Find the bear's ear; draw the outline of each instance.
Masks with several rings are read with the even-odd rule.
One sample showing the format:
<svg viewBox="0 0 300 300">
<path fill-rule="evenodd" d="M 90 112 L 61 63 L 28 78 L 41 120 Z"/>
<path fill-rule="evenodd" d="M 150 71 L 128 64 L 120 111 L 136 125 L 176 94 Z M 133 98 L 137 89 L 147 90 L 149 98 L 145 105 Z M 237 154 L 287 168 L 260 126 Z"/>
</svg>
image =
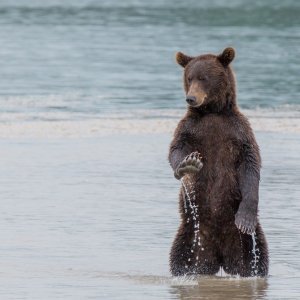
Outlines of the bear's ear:
<svg viewBox="0 0 300 300">
<path fill-rule="evenodd" d="M 218 57 L 219 60 L 225 67 L 229 65 L 233 60 L 235 56 L 235 50 L 231 47 L 229 47 L 225 49 L 224 50 Z"/>
<path fill-rule="evenodd" d="M 188 56 L 184 54 L 181 52 L 177 52 L 176 55 L 176 62 L 183 67 L 184 67 L 194 58 L 189 56 Z"/>
</svg>

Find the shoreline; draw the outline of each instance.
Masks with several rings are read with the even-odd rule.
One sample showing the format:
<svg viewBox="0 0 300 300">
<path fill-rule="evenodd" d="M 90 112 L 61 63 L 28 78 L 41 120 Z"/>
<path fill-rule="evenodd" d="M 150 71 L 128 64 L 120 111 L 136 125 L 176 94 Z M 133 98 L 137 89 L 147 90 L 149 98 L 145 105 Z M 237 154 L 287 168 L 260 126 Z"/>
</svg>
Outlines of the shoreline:
<svg viewBox="0 0 300 300">
<path fill-rule="evenodd" d="M 129 134 L 133 135 L 142 134 L 154 134 L 163 133 L 172 135 L 182 115 L 177 117 L 167 118 L 158 118 L 136 119 L 128 118 L 116 119 L 108 118 L 83 120 L 33 121 L 6 122 L 0 123 L 0 138 L 56 138 L 97 137 L 121 134 Z M 300 118 L 282 117 L 247 116 L 254 132 L 291 133 L 300 134 Z"/>
</svg>

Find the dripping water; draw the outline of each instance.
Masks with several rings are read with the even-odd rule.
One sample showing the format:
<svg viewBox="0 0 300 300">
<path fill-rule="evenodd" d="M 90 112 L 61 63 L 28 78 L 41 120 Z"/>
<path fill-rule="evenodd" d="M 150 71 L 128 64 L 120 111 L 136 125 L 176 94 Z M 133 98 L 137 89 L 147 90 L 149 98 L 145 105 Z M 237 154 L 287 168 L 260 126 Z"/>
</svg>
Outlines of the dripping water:
<svg viewBox="0 0 300 300">
<path fill-rule="evenodd" d="M 257 255 L 257 251 L 259 254 L 259 249 L 257 248 L 256 237 L 255 232 L 251 234 L 252 238 L 252 251 L 253 257 L 252 264 L 252 268 L 254 271 L 254 275 L 257 275 L 258 271 L 257 266 L 259 258 L 259 255 Z"/>
<path fill-rule="evenodd" d="M 239 230 L 238 231 L 240 240 L 241 252 L 241 261 L 244 268 L 244 262 L 243 247 L 243 243 L 241 234 Z"/>
<path fill-rule="evenodd" d="M 191 252 L 192 254 L 196 252 L 196 250 L 197 246 L 201 247 L 200 232 L 200 223 L 198 211 L 198 207 L 195 202 L 196 198 L 195 191 L 192 186 L 193 185 L 189 182 L 188 184 L 184 182 L 184 180 L 182 177 L 181 182 L 185 192 L 186 197 L 184 197 L 184 202 L 185 212 L 187 215 L 188 211 L 187 207 L 189 207 L 191 212 L 191 219 L 193 220 L 194 230 L 194 236 L 193 243 L 191 248 Z M 199 258 L 198 254 L 197 253 L 195 267 L 196 265 L 197 267 Z M 188 224 L 190 220 L 189 216 L 188 215 L 187 222 Z M 187 261 L 191 261 L 190 257 Z M 187 199 L 188 203 L 187 205 L 186 201 Z M 202 251 L 205 248 L 201 248 Z"/>
</svg>

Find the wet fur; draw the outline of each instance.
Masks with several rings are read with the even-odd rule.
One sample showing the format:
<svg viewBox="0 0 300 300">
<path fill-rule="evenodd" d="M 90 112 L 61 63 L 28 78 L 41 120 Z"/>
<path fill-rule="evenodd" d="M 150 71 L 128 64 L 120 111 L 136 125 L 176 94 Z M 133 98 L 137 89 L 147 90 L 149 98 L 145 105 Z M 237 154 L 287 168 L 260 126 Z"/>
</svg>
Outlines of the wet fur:
<svg viewBox="0 0 300 300">
<path fill-rule="evenodd" d="M 189 84 L 187 77 L 192 72 L 193 76 L 209 74 L 205 89 L 209 96 L 205 103 L 199 107 L 189 107 L 186 114 L 177 127 L 170 147 L 169 160 L 174 172 L 186 156 L 195 151 L 199 152 L 202 156 L 203 168 L 196 174 L 188 175 L 190 183 L 195 191 L 195 198 L 194 203 L 199 209 L 201 247 L 197 246 L 195 252 L 191 252 L 194 235 L 194 222 L 188 222 L 188 217 L 191 221 L 191 209 L 184 211 L 185 194 L 182 188 L 180 192 L 180 207 L 181 223 L 172 247 L 170 257 L 170 266 L 172 275 L 201 274 L 214 274 L 218 272 L 221 266 L 229 274 L 244 276 L 266 276 L 268 272 L 268 249 L 264 234 L 257 218 L 258 195 L 261 161 L 258 146 L 248 121 L 240 112 L 236 103 L 235 81 L 233 73 L 229 64 L 233 58 L 230 52 L 222 61 L 221 56 L 205 55 L 194 58 L 190 57 L 184 58 L 182 52 L 179 63 L 184 61 L 184 87 L 188 94 Z M 237 226 L 250 232 L 255 230 L 257 247 L 260 253 L 256 272 L 253 268 L 252 236 L 239 230 Z"/>
</svg>

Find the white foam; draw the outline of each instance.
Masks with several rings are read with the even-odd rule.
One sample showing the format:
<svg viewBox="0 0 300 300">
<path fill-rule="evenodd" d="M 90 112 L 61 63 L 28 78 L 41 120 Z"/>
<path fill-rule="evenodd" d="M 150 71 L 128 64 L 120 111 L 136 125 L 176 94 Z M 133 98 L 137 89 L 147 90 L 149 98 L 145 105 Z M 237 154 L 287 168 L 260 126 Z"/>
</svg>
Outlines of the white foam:
<svg viewBox="0 0 300 300">
<path fill-rule="evenodd" d="M 39 114 L 37 119 L 28 119 L 28 114 L 23 113 L 11 115 L 7 114 L 1 114 L 0 119 L 0 138 L 18 138 L 20 137 L 31 138 L 82 137 L 88 137 L 105 136 L 115 134 L 148 134 L 163 133 L 172 134 L 177 126 L 178 122 L 183 115 L 185 111 L 168 110 L 164 110 L 161 116 L 158 110 L 148 110 L 146 111 L 136 111 L 134 115 L 104 115 L 99 118 L 88 118 L 66 119 L 66 115 L 57 113 L 52 116 Z M 276 132 L 287 133 L 300 133 L 300 112 L 297 110 L 293 111 L 275 110 L 263 110 L 244 110 L 245 115 L 249 117 L 250 122 L 254 131 Z"/>
</svg>

